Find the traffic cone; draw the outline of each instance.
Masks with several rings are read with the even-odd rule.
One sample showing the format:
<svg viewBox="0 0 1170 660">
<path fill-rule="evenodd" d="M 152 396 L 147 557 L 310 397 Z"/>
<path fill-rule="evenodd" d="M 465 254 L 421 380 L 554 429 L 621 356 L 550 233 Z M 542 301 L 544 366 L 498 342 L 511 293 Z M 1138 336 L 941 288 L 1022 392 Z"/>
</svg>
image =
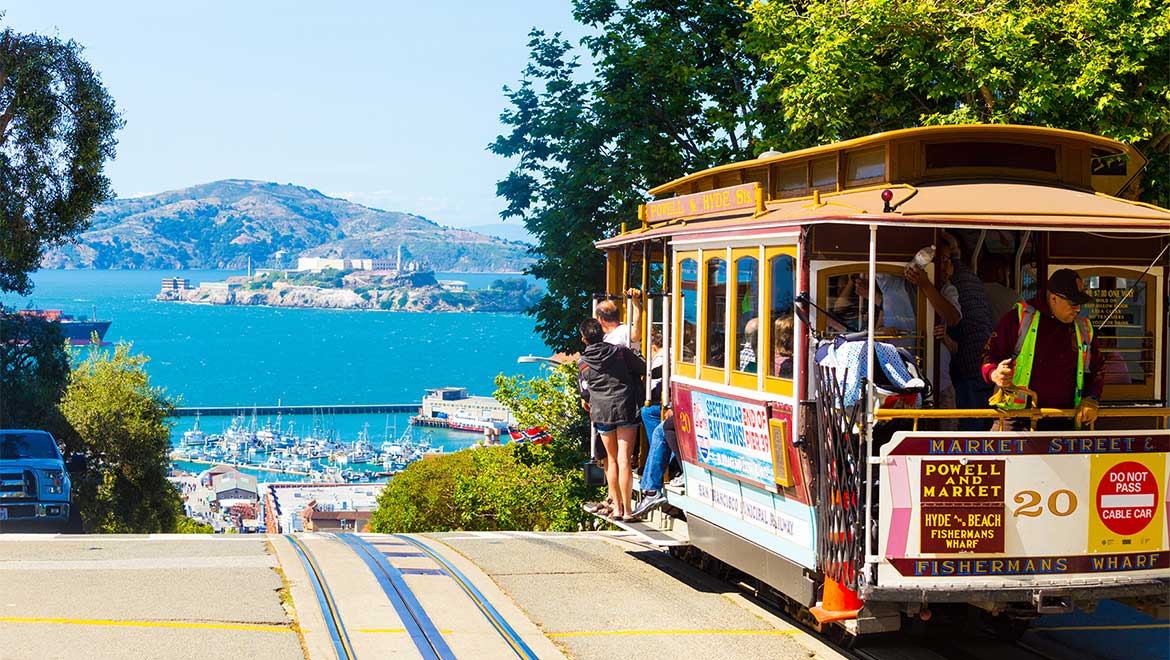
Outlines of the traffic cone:
<svg viewBox="0 0 1170 660">
<path fill-rule="evenodd" d="M 864 603 L 858 596 L 856 592 L 833 579 L 826 576 L 823 587 L 823 600 L 809 610 L 819 623 L 823 623 L 856 618 Z"/>
</svg>

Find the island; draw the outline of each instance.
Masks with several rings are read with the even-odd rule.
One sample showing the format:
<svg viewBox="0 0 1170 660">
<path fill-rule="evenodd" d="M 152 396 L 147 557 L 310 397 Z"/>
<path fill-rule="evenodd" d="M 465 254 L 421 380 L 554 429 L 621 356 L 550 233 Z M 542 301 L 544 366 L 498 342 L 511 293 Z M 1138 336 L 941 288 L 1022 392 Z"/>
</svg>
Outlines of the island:
<svg viewBox="0 0 1170 660">
<path fill-rule="evenodd" d="M 204 282 L 194 286 L 183 277 L 166 278 L 156 300 L 205 304 L 337 309 L 404 311 L 484 312 L 524 312 L 544 294 L 538 287 L 522 278 L 497 279 L 487 289 L 468 289 L 465 282 L 437 280 L 433 271 L 414 264 L 392 263 L 388 260 L 300 258 L 297 270 L 264 269 L 250 275 L 232 277 L 220 282 Z"/>
</svg>

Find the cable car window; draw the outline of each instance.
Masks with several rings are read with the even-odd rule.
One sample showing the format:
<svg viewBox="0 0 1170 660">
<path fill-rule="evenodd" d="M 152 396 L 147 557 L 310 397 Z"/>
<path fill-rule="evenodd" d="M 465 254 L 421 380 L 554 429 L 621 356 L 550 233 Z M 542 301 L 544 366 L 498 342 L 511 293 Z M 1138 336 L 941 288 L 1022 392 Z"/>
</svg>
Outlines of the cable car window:
<svg viewBox="0 0 1170 660">
<path fill-rule="evenodd" d="M 875 303 L 876 320 L 875 327 L 877 335 L 891 339 L 891 343 L 917 351 L 917 291 L 902 275 L 878 272 L 877 277 Z M 829 330 L 837 332 L 852 332 L 868 330 L 868 276 L 861 268 L 855 271 L 833 275 L 828 278 L 829 307 L 845 324 L 829 321 Z"/>
<path fill-rule="evenodd" d="M 734 313 L 736 333 L 734 345 L 737 351 L 737 370 L 746 373 L 758 373 L 759 335 L 759 261 L 753 257 L 741 257 L 735 261 L 736 272 L 735 309 Z"/>
<path fill-rule="evenodd" d="M 1156 365 L 1156 313 L 1152 306 L 1154 298 L 1148 285 L 1152 278 L 1139 279 L 1139 274 L 1111 268 L 1085 268 L 1080 271 L 1085 278 L 1085 291 L 1093 297 L 1093 303 L 1082 308 L 1082 313 L 1090 318 L 1104 359 L 1105 398 L 1133 400 L 1154 398 L 1154 372 Z"/>
<path fill-rule="evenodd" d="M 846 158 L 847 182 L 853 184 L 875 181 L 884 179 L 886 171 L 885 166 L 885 147 L 860 151 L 848 154 Z"/>
<path fill-rule="evenodd" d="M 831 157 L 811 161 L 811 179 L 812 187 L 818 189 L 835 188 L 837 183 L 837 161 L 835 157 Z"/>
<path fill-rule="evenodd" d="M 1057 160 L 1055 148 L 1021 144 L 989 142 L 947 142 L 925 145 L 925 163 L 927 171 L 944 168 L 983 167 L 1021 169 L 1055 173 Z"/>
<path fill-rule="evenodd" d="M 704 345 L 706 353 L 704 364 L 709 367 L 724 368 L 726 364 L 726 322 L 727 300 L 727 265 L 724 259 L 716 258 L 707 261 L 704 298 Z"/>
<path fill-rule="evenodd" d="M 697 348 L 697 334 L 696 330 L 697 312 L 697 286 L 698 268 L 696 259 L 685 259 L 680 263 L 679 270 L 681 297 L 681 312 L 680 317 L 681 325 L 680 358 L 682 362 L 688 362 L 693 364 L 696 360 Z"/>
<path fill-rule="evenodd" d="M 793 378 L 793 357 L 794 325 L 793 312 L 796 266 L 795 259 L 788 255 L 779 255 L 769 261 L 771 287 L 769 305 L 769 320 L 772 324 L 772 346 L 769 372 L 771 376 L 789 379 Z"/>
<path fill-rule="evenodd" d="M 779 189 L 782 194 L 786 193 L 790 195 L 797 193 L 803 193 L 808 187 L 808 173 L 807 164 L 801 163 L 800 165 L 788 167 L 779 168 Z"/>
</svg>

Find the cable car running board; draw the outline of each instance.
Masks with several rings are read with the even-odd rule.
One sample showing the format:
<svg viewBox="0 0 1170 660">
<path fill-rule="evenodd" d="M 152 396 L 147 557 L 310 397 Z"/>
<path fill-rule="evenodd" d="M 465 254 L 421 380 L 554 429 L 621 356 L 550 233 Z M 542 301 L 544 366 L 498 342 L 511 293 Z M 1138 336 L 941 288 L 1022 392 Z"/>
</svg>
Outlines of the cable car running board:
<svg viewBox="0 0 1170 660">
<path fill-rule="evenodd" d="M 645 521 L 637 522 L 630 522 L 620 521 L 590 513 L 599 520 L 619 528 L 634 535 L 643 544 L 665 549 L 673 547 L 688 547 L 690 543 L 685 521 L 670 518 L 660 512 L 656 511 L 648 514 Z M 667 523 L 668 518 L 671 522 Z"/>
</svg>

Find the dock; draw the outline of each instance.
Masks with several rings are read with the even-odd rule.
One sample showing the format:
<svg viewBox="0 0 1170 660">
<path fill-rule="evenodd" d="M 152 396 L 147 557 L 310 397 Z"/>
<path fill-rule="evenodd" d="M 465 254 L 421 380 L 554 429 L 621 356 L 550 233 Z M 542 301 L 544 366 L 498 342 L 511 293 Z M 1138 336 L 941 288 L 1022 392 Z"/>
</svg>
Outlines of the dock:
<svg viewBox="0 0 1170 660">
<path fill-rule="evenodd" d="M 418 414 L 422 408 L 420 403 L 409 403 L 407 404 L 356 404 L 334 405 L 305 405 L 217 406 L 179 407 L 174 408 L 174 417 L 185 417 L 199 415 L 213 417 L 217 416 L 230 417 L 242 415 L 317 415 L 350 414 Z"/>
</svg>

